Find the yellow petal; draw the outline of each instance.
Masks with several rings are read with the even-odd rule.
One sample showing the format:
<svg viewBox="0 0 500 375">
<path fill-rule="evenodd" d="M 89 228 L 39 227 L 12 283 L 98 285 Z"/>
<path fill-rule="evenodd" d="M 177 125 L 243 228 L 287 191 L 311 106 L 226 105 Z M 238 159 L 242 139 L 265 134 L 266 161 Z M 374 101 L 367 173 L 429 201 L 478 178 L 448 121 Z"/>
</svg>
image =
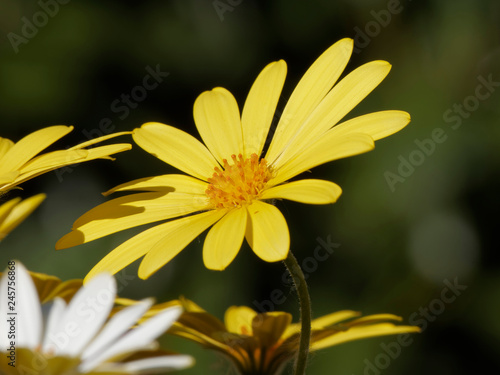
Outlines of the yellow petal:
<svg viewBox="0 0 500 375">
<path fill-rule="evenodd" d="M 255 254 L 265 261 L 272 262 L 283 260 L 287 257 L 290 244 L 290 240 L 288 228 L 285 218 L 277 208 L 269 204 L 255 200 L 247 209 L 250 216 L 250 219 L 247 225 L 245 236 Z"/>
<path fill-rule="evenodd" d="M 46 194 L 38 194 L 22 201 L 14 206 L 8 215 L 4 220 L 0 221 L 0 240 L 7 234 L 11 232 L 15 228 L 31 214 L 42 202 L 46 198 Z"/>
<path fill-rule="evenodd" d="M 247 157 L 254 153 L 260 156 L 266 140 L 269 130 L 284 83 L 287 71 L 286 63 L 282 60 L 267 65 L 258 76 L 251 88 L 244 105 L 241 121 L 242 124 L 245 155 Z"/>
<path fill-rule="evenodd" d="M 339 124 L 329 131 L 335 132 L 339 136 L 351 133 L 361 133 L 370 135 L 375 140 L 381 139 L 397 132 L 406 126 L 411 120 L 410 116 L 407 112 L 394 110 L 390 110 L 386 111 L 380 111 L 357 117 Z"/>
<path fill-rule="evenodd" d="M 0 229 L 3 222 L 8 216 L 12 211 L 17 204 L 21 201 L 21 197 L 17 197 L 6 202 L 1 205 L 0 206 Z"/>
<path fill-rule="evenodd" d="M 282 337 L 285 331 L 289 325 L 293 317 L 289 313 L 281 312 L 269 312 L 271 313 L 260 314 L 252 320 L 253 336 L 257 337 L 261 345 L 265 348 L 273 347 Z"/>
<path fill-rule="evenodd" d="M 195 303 L 195 302 L 188 299 L 183 296 L 180 296 L 179 300 L 182 306 L 186 312 L 206 312 L 205 310 Z"/>
<path fill-rule="evenodd" d="M 7 184 L 8 185 L 9 185 L 18 178 L 19 174 L 20 174 L 19 171 L 11 171 L 0 175 L 0 192 L 3 191 L 8 190 Z"/>
<path fill-rule="evenodd" d="M 171 300 L 166 302 L 155 304 L 149 308 L 149 309 L 142 317 L 138 322 L 142 322 L 153 316 L 157 315 L 159 313 L 163 310 L 167 308 L 175 306 L 179 306 L 183 307 L 180 300 Z M 135 305 L 141 302 L 133 299 L 125 298 L 117 297 L 119 298 L 115 298 L 115 307 L 112 312 L 116 311 L 121 310 L 125 307 Z"/>
<path fill-rule="evenodd" d="M 348 310 L 343 310 L 326 315 L 315 319 L 311 322 L 311 326 L 312 330 L 320 330 L 339 323 L 352 318 L 360 316 L 359 312 Z M 287 338 L 295 334 L 300 333 L 301 327 L 301 323 L 299 323 L 289 325 L 289 326 L 283 336 Z"/>
<path fill-rule="evenodd" d="M 333 325 L 338 324 L 347 320 L 360 316 L 360 312 L 349 310 L 344 310 L 336 312 L 321 317 L 313 320 L 311 325 L 313 329 L 319 329 L 326 328 Z"/>
<path fill-rule="evenodd" d="M 286 199 L 308 204 L 325 204 L 334 203 L 340 196 L 342 192 L 341 188 L 335 183 L 328 181 L 313 179 L 308 179 L 291 182 L 281 185 L 275 186 L 265 190 L 260 198 L 264 200 L 271 199 Z"/>
<path fill-rule="evenodd" d="M 211 337 L 212 337 L 216 340 L 220 340 L 220 334 L 227 333 L 226 327 L 224 325 L 220 320 L 204 311 L 198 311 L 194 312 L 185 310 L 181 317 L 176 321 L 175 327 L 178 327 L 191 333 L 194 333 L 195 337 L 201 338 L 209 343 L 213 344 Z M 170 329 L 168 333 L 171 333 Z M 219 346 L 217 343 L 215 346 Z"/>
<path fill-rule="evenodd" d="M 208 313 L 198 305 L 192 301 L 185 298 L 186 297 L 181 296 L 178 301 L 180 305 L 185 311 L 177 321 L 180 325 L 187 326 L 196 330 L 209 336 L 216 332 L 223 332 L 227 331 L 223 323 L 217 318 Z"/>
<path fill-rule="evenodd" d="M 20 184 L 35 177 L 53 170 L 73 164 L 84 162 L 96 159 L 113 159 L 108 155 L 128 150 L 131 148 L 131 144 L 115 144 L 113 145 L 97 147 L 87 150 L 60 150 L 41 155 L 33 159 L 24 165 L 21 169 L 21 173 L 15 180 L 11 182 L 11 186 Z"/>
<path fill-rule="evenodd" d="M 257 316 L 257 312 L 250 308 L 245 306 L 232 306 L 227 309 L 224 318 L 224 322 L 226 327 L 229 332 L 234 333 L 241 335 L 252 335 L 252 323 L 253 319 Z"/>
<path fill-rule="evenodd" d="M 243 139 L 238 105 L 232 94 L 228 90 L 218 87 L 210 91 L 203 92 L 196 100 L 194 104 L 194 120 L 197 128 L 205 144 L 217 160 L 223 165 L 222 159 L 230 160 L 232 154 L 238 155 L 243 152 Z"/>
<path fill-rule="evenodd" d="M 26 136 L 12 146 L 3 156 L 0 160 L 0 175 L 6 172 L 16 170 L 46 148 L 70 132 L 74 128 L 71 126 L 52 126 L 34 132 Z"/>
<path fill-rule="evenodd" d="M 178 129 L 168 125 L 150 122 L 143 125 L 139 128 L 134 129 L 133 136 L 134 141 L 142 148 L 156 157 L 182 171 L 200 179 L 205 180 L 213 175 L 214 169 L 218 164 L 212 155 L 204 145 L 192 136 Z"/>
<path fill-rule="evenodd" d="M 206 348 L 220 351 L 231 358 L 234 351 L 230 346 L 209 336 L 209 335 L 202 333 L 195 328 L 194 328 L 176 323 L 168 330 L 168 333 L 176 336 L 181 337 L 191 341 L 196 342 L 202 345 Z M 195 326 L 197 324 L 192 324 Z"/>
<path fill-rule="evenodd" d="M 366 338 L 389 335 L 408 333 L 416 333 L 420 332 L 420 328 L 413 326 L 397 326 L 391 323 L 380 323 L 378 324 L 352 327 L 345 331 L 332 330 L 331 335 L 317 341 L 313 341 L 311 345 L 311 350 L 317 350 L 336 345 L 347 342 Z"/>
<path fill-rule="evenodd" d="M 286 146 L 275 165 L 278 168 L 294 155 L 300 154 L 310 144 L 320 137 L 329 129 L 344 117 L 349 112 L 376 87 L 377 87 L 390 71 L 391 65 L 384 61 L 373 61 L 358 68 L 349 74 L 338 83 L 332 89 L 319 104 L 297 131 L 294 137 Z"/>
<path fill-rule="evenodd" d="M 124 131 L 126 132 L 119 132 L 110 134 L 95 138 L 79 144 L 69 149 L 71 150 L 76 149 L 80 149 L 108 140 L 119 136 L 132 134 L 134 132 L 128 131 Z"/>
<path fill-rule="evenodd" d="M 96 264 L 85 277 L 85 282 L 89 280 L 96 275 L 102 272 L 107 272 L 114 274 L 118 272 L 144 255 L 161 239 L 164 234 L 164 227 L 171 222 L 155 226 L 144 231 L 124 242 L 114 249 Z"/>
<path fill-rule="evenodd" d="M 314 167 L 330 161 L 355 155 L 369 151 L 374 148 L 374 140 L 369 136 L 364 134 L 354 133 L 339 137 L 332 131 L 328 133 L 305 150 L 302 154 L 298 155 L 289 161 L 278 170 L 275 178 L 269 181 L 268 186 L 277 185 L 297 175 Z"/>
<path fill-rule="evenodd" d="M 68 280 L 61 283 L 55 288 L 47 295 L 40 295 L 40 299 L 42 303 L 53 300 L 55 297 L 59 297 L 63 299 L 68 303 L 81 287 L 84 280 L 78 279 L 74 279 L 72 280 Z"/>
<path fill-rule="evenodd" d="M 87 150 L 88 154 L 84 159 L 78 162 L 88 161 L 98 159 L 107 159 L 114 160 L 110 155 L 129 150 L 132 148 L 132 144 L 128 144 L 114 144 L 96 147 L 91 148 Z"/>
<path fill-rule="evenodd" d="M 139 277 L 145 279 L 169 261 L 176 255 L 200 233 L 210 225 L 210 220 L 216 221 L 218 217 L 212 210 L 201 214 L 191 216 L 161 224 L 148 229 L 126 241 L 113 250 L 102 259 L 87 275 L 85 279 L 87 281 L 99 273 L 104 271 L 114 274 L 141 257 L 147 253 L 147 255 L 141 263 L 139 270 Z M 188 238 L 190 234 L 195 234 L 192 238 Z M 204 229 L 198 229 L 205 225 Z M 152 255 L 148 255 L 150 251 L 152 251 Z M 154 261 L 159 261 L 155 265 Z M 159 254 L 160 259 L 156 258 Z M 148 263 L 153 260 L 152 264 Z M 199 230 L 198 234 L 195 233 Z"/>
<path fill-rule="evenodd" d="M 223 270 L 233 261 L 240 249 L 243 241 L 247 220 L 247 211 L 243 208 L 231 209 L 220 221 L 214 225 L 208 233 L 203 246 L 203 258 L 205 266 L 209 269 L 216 270 Z"/>
<path fill-rule="evenodd" d="M 204 195 L 208 186 L 207 182 L 205 182 L 187 175 L 169 174 L 170 175 L 165 175 L 143 178 L 139 179 L 119 185 L 102 194 L 106 196 L 117 191 L 147 191 L 170 192 L 187 193 L 191 194 Z"/>
<path fill-rule="evenodd" d="M 277 128 L 266 156 L 266 160 L 271 163 L 277 158 L 297 132 L 307 118 L 314 110 L 320 102 L 329 91 L 340 76 L 346 66 L 352 52 L 353 44 L 352 39 L 345 38 L 339 41 L 327 49 L 312 65 L 304 75 L 294 90 L 280 118 Z"/>
<path fill-rule="evenodd" d="M 60 239 L 56 244 L 56 249 L 63 249 L 85 243 L 128 228 L 180 216 L 205 209 L 207 205 L 207 199 L 188 194 L 176 193 L 163 193 L 152 192 L 148 193 L 140 193 L 118 198 L 104 203 L 90 210 L 75 221 L 72 231 Z"/>
<path fill-rule="evenodd" d="M 0 160 L 14 144 L 15 143 L 10 140 L 9 139 L 0 137 Z"/>
<path fill-rule="evenodd" d="M 361 325 L 376 323 L 389 320 L 398 321 L 402 321 L 401 317 L 396 315 L 384 313 L 380 314 L 376 314 L 365 316 L 359 318 L 346 323 L 345 324 L 350 326 Z"/>
<path fill-rule="evenodd" d="M 141 279 L 146 279 L 168 262 L 205 230 L 220 219 L 227 212 L 224 210 L 213 211 L 213 210 L 201 214 L 190 216 L 163 224 L 162 236 L 159 240 L 150 250 L 146 255 L 140 265 L 138 274 Z"/>
<path fill-rule="evenodd" d="M 60 150 L 58 151 L 50 152 L 39 156 L 31 160 L 20 168 L 21 174 L 31 174 L 36 171 L 37 172 L 43 171 L 44 172 L 54 169 L 58 168 L 65 165 L 71 164 L 79 160 L 85 159 L 88 155 L 89 150 Z"/>
</svg>

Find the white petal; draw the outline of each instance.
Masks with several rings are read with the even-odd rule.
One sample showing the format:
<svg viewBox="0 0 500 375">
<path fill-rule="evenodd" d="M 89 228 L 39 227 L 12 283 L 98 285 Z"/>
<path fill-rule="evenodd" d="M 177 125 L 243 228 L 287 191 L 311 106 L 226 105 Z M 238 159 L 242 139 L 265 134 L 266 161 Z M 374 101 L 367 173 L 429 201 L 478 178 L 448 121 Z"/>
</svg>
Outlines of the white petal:
<svg viewBox="0 0 500 375">
<path fill-rule="evenodd" d="M 98 355 L 84 362 L 80 365 L 79 370 L 83 372 L 89 371 L 101 363 L 117 355 L 141 350 L 150 345 L 152 341 L 165 332 L 178 318 L 182 312 L 182 307 L 177 306 L 166 309 L 130 331 L 119 340 Z"/>
<path fill-rule="evenodd" d="M 47 352 L 50 341 L 49 342 L 49 337 L 54 337 L 59 321 L 60 322 L 61 318 L 64 314 L 67 306 L 65 301 L 57 296 L 52 302 L 48 316 L 45 329 L 44 338 L 42 344 L 42 352 Z"/>
<path fill-rule="evenodd" d="M 88 347 L 85 350 L 81 356 L 82 360 L 96 356 L 114 342 L 125 333 L 140 319 L 153 304 L 153 299 L 147 299 L 123 309 L 114 315 Z"/>
<path fill-rule="evenodd" d="M 0 280 L 0 352 L 5 352 L 9 346 L 9 341 L 6 333 L 9 331 L 10 325 L 8 321 L 9 316 L 7 315 L 8 309 L 8 293 L 7 295 L 8 287 L 8 278 L 8 269 L 6 269 L 2 276 Z"/>
<path fill-rule="evenodd" d="M 75 294 L 64 314 L 55 328 L 51 336 L 49 337 L 48 350 L 53 350 L 56 355 L 78 356 L 86 345 L 88 344 L 101 328 L 108 317 L 113 306 L 116 294 L 116 281 L 112 276 L 106 273 L 102 273 L 94 277 Z"/>
<path fill-rule="evenodd" d="M 17 340 L 16 345 L 19 347 L 34 349 L 41 343 L 42 333 L 42 326 L 43 320 L 40 302 L 36 288 L 31 277 L 25 267 L 20 263 L 16 261 L 16 306 L 17 314 L 16 318 L 17 322 Z"/>
<path fill-rule="evenodd" d="M 122 370 L 132 373 L 142 374 L 161 373 L 165 371 L 178 369 L 182 369 L 194 365 L 194 360 L 191 356 L 185 355 L 173 355 L 169 356 L 157 357 L 143 359 L 129 362 L 125 363 Z"/>
</svg>

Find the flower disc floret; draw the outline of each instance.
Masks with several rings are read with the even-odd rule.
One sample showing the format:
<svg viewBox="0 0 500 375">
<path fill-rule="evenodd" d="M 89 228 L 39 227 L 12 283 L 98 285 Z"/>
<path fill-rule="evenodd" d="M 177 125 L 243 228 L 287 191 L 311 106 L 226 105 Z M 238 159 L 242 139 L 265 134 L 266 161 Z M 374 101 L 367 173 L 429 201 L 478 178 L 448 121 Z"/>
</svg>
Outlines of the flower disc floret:
<svg viewBox="0 0 500 375">
<path fill-rule="evenodd" d="M 248 158 L 244 158 L 242 154 L 231 156 L 233 164 L 229 164 L 228 160 L 223 158 L 223 171 L 218 167 L 213 168 L 215 171 L 212 177 L 207 180 L 209 183 L 206 193 L 209 198 L 211 206 L 215 208 L 238 208 L 250 204 L 255 200 L 259 198 L 267 183 L 272 178 L 272 174 L 265 159 L 259 159 L 255 153 Z"/>
</svg>

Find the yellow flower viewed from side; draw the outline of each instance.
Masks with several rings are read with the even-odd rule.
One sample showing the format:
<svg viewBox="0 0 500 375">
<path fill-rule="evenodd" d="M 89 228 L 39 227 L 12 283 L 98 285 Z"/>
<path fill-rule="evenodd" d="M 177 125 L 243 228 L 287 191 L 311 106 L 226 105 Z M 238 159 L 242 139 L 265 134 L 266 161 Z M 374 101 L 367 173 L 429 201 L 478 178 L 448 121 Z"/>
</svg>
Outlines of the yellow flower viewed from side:
<svg viewBox="0 0 500 375">
<path fill-rule="evenodd" d="M 49 152 L 39 155 L 42 151 L 72 131 L 73 127 L 58 125 L 44 128 L 26 136 L 16 143 L 6 138 L 0 138 L 0 195 L 26 181 L 50 171 L 73 164 L 101 158 L 111 159 L 110 155 L 131 149 L 131 144 L 115 144 L 86 149 L 85 148 L 114 137 L 125 134 L 129 134 L 129 132 L 116 133 L 93 139 L 68 149 Z"/>
<path fill-rule="evenodd" d="M 192 136 L 174 127 L 158 123 L 147 123 L 133 132 L 134 141 L 143 149 L 188 175 L 175 174 L 139 179 L 116 187 L 104 194 L 120 191 L 145 191 L 109 201 L 87 212 L 74 223 L 72 231 L 57 242 L 56 249 L 62 249 L 88 242 L 125 229 L 162 220 L 174 219 L 146 230 L 120 245 L 100 261 L 90 272 L 88 277 L 104 270 L 115 273 L 144 255 L 139 268 L 139 277 L 147 278 L 168 262 L 207 228 L 212 227 L 204 240 L 203 257 L 205 267 L 215 270 L 224 270 L 235 258 L 245 238 L 256 255 L 268 263 L 286 259 L 289 250 L 290 240 L 287 222 L 277 207 L 266 202 L 275 199 L 286 199 L 308 204 L 333 204 L 341 194 L 341 188 L 332 182 L 314 179 L 290 180 L 303 172 L 327 162 L 373 150 L 374 141 L 397 132 L 411 120 L 407 112 L 391 110 L 376 112 L 338 123 L 387 76 L 391 65 L 384 61 L 373 61 L 358 68 L 336 83 L 349 60 L 353 47 L 352 39 L 343 39 L 326 50 L 305 73 L 288 100 L 267 150 L 263 151 L 286 75 L 287 67 L 284 61 L 274 62 L 265 67 L 252 85 L 241 114 L 236 101 L 230 92 L 221 87 L 202 93 L 194 103 L 194 120 L 205 145 Z"/>
<path fill-rule="evenodd" d="M 256 313 L 252 308 L 232 306 L 226 311 L 224 323 L 208 313 L 191 301 L 187 300 L 182 300 L 185 311 L 168 333 L 182 337 L 201 344 L 205 348 L 215 350 L 231 360 L 240 375 L 277 375 L 281 373 L 289 360 L 293 359 L 298 349 L 300 324 L 291 324 L 292 316 L 285 312 Z M 396 334 L 420 332 L 420 328 L 413 326 L 398 326 L 393 323 L 401 321 L 400 317 L 390 314 L 378 314 L 361 317 L 359 312 L 344 310 L 321 317 L 312 321 L 312 329 L 310 350 L 315 351 L 347 342 L 366 338 Z"/>
<path fill-rule="evenodd" d="M 46 196 L 45 194 L 39 194 L 23 200 L 20 198 L 14 198 L 0 205 L 0 241 L 2 241 L 7 235 L 30 215 L 42 202 Z"/>
</svg>

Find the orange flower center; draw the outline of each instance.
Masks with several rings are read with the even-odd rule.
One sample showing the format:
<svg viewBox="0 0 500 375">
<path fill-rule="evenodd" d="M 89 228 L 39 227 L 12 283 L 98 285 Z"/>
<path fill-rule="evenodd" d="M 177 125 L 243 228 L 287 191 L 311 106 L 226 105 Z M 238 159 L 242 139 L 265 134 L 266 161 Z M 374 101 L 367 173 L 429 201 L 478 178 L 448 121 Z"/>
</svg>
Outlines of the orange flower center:
<svg viewBox="0 0 500 375">
<path fill-rule="evenodd" d="M 238 208 L 249 204 L 254 200 L 259 198 L 267 183 L 271 179 L 272 175 L 265 159 L 259 159 L 255 153 L 248 158 L 244 158 L 240 153 L 238 156 L 232 154 L 232 165 L 225 159 L 223 159 L 223 170 L 217 167 L 214 168 L 215 171 L 212 177 L 208 179 L 209 185 L 206 191 L 207 196 L 209 197 L 211 206 L 215 208 Z"/>
</svg>

